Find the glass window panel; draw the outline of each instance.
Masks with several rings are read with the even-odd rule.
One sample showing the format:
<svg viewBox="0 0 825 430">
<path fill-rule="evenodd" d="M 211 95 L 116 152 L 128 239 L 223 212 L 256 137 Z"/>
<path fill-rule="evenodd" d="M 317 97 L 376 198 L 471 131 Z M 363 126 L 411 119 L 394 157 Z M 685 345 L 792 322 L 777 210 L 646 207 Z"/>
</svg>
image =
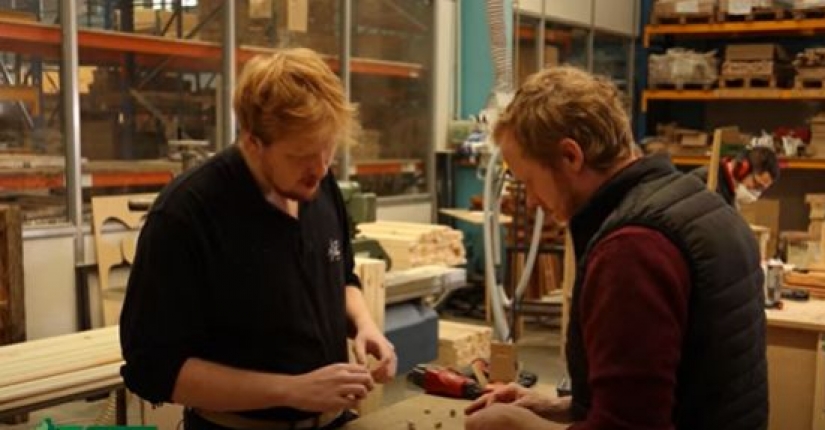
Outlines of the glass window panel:
<svg viewBox="0 0 825 430">
<path fill-rule="evenodd" d="M 219 27 L 220 23 L 214 21 L 224 0 L 81 0 L 78 9 L 78 24 L 82 27 L 109 30 L 179 39 L 199 39 L 208 40 L 212 38 L 220 39 Z M 58 3 L 55 1 L 47 3 Z"/>
<path fill-rule="evenodd" d="M 584 28 L 575 27 L 563 24 L 552 22 L 547 22 L 545 33 L 546 44 L 545 49 L 545 65 L 570 65 L 584 69 L 588 69 L 588 46 L 589 30 Z"/>
<path fill-rule="evenodd" d="M 61 45 L 30 37 L 26 27 L 36 25 L 45 32 L 52 32 L 58 40 L 60 34 L 58 1 L 4 0 L 0 2 L 0 80 L 0 203 L 20 205 L 27 226 L 63 223 L 67 218 L 66 208 L 64 138 L 60 88 L 61 76 Z"/>
<path fill-rule="evenodd" d="M 518 29 L 516 33 L 516 50 L 515 54 L 516 68 L 516 86 L 520 86 L 525 80 L 529 76 L 539 70 L 538 57 L 539 41 L 538 39 L 539 35 L 538 28 L 541 24 L 539 18 L 525 16 L 521 15 L 518 20 Z M 545 65 L 548 60 L 553 61 L 553 58 L 545 58 Z M 550 52 L 552 55 L 552 47 Z"/>
<path fill-rule="evenodd" d="M 84 160 L 84 196 L 86 205 L 90 196 L 158 191 L 177 174 L 194 165 L 217 147 L 218 133 L 218 95 L 221 68 L 223 0 L 197 2 L 195 7 L 184 6 L 184 12 L 193 14 L 195 22 L 189 22 L 186 14 L 182 23 L 176 15 L 169 25 L 173 29 L 183 26 L 188 37 L 146 37 L 140 29 L 140 11 L 164 11 L 175 2 L 111 2 L 87 1 L 84 9 L 115 6 L 111 13 L 118 17 L 119 28 L 108 30 L 81 28 L 88 35 L 80 45 L 81 154 Z M 134 32 L 123 30 L 132 27 Z"/>
<path fill-rule="evenodd" d="M 631 97 L 629 82 L 629 65 L 631 46 L 632 41 L 627 37 L 598 31 L 595 33 L 594 46 L 593 72 L 597 74 L 605 76 L 611 79 L 625 95 L 628 111 Z"/>
<path fill-rule="evenodd" d="M 428 192 L 426 173 L 426 162 L 432 149 L 432 79 L 434 43 L 433 38 L 433 2 L 422 0 L 366 0 L 353 2 L 352 55 L 351 93 L 353 102 L 358 105 L 363 132 L 351 152 L 350 174 L 366 189 L 382 196 L 395 196 Z"/>
</svg>

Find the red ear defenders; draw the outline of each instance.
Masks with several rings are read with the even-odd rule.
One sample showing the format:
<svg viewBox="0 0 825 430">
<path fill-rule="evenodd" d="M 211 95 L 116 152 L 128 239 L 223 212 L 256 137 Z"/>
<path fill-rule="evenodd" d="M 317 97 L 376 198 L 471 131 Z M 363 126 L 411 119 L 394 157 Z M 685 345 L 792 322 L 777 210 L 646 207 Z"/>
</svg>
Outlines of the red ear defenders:
<svg viewBox="0 0 825 430">
<path fill-rule="evenodd" d="M 740 181 L 746 177 L 751 173 L 751 165 L 748 159 L 747 155 L 747 151 L 744 151 L 738 155 L 734 161 L 734 165 L 732 174 L 737 181 Z"/>
</svg>

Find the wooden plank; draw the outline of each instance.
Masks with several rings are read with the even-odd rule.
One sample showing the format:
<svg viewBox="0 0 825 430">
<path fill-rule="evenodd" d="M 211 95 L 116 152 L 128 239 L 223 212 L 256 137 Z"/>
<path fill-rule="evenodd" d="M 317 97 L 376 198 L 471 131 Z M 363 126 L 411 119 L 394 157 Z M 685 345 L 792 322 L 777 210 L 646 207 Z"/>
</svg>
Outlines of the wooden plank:
<svg viewBox="0 0 825 430">
<path fill-rule="evenodd" d="M 16 206 L 0 206 L 0 302 L 6 302 L 4 309 L 0 310 L 3 314 L 0 327 L 0 345 L 5 345 L 22 342 L 26 340 L 25 308 L 23 270 L 22 231 L 22 219 L 20 211 Z"/>
<path fill-rule="evenodd" d="M 409 423 L 413 424 L 413 429 L 424 430 L 424 429 L 459 430 L 464 430 L 464 409 L 469 405 L 468 401 L 424 395 L 420 395 L 394 404 L 388 407 L 347 424 L 343 429 L 348 430 L 370 430 L 383 429 L 390 430 L 394 429 L 403 430 L 410 430 Z"/>
<path fill-rule="evenodd" d="M 768 377 L 771 411 L 769 419 L 769 429 L 774 430 L 797 429 L 812 429 L 812 416 L 816 367 L 816 347 L 818 346 L 819 334 L 815 332 L 775 327 L 768 327 L 767 337 Z"/>
<path fill-rule="evenodd" d="M 720 163 L 721 154 L 722 134 L 722 129 L 715 129 L 711 151 L 711 155 L 709 165 L 707 185 L 708 189 L 715 193 L 718 182 L 718 167 Z"/>
<path fill-rule="evenodd" d="M 816 366 L 815 387 L 813 405 L 813 429 L 825 429 L 825 335 L 820 334 L 818 344 L 816 350 Z"/>
<path fill-rule="evenodd" d="M 147 199 L 154 200 L 155 194 L 136 194 L 118 196 L 92 197 L 92 229 L 96 253 L 96 260 L 98 268 L 99 289 L 101 297 L 111 299 L 103 301 L 103 317 L 104 325 L 114 325 L 118 323 L 119 315 L 122 304 L 120 294 L 109 294 L 113 287 L 109 284 L 110 272 L 113 267 L 130 262 L 134 257 L 134 249 L 128 249 L 127 246 L 134 246 L 135 242 L 134 237 L 128 237 L 120 243 L 112 243 L 103 239 L 102 232 L 103 226 L 110 221 L 118 222 L 133 230 L 132 235 L 136 237 L 139 228 L 148 211 L 144 208 L 138 209 L 130 207 L 130 201 L 136 200 L 143 201 Z"/>
<path fill-rule="evenodd" d="M 385 315 L 386 293 L 384 278 L 385 276 L 385 263 L 380 260 L 358 258 L 356 262 L 355 272 L 359 277 L 362 283 L 362 292 L 364 296 L 368 311 L 379 329 L 383 331 L 385 324 Z M 373 390 L 359 405 L 358 410 L 360 415 L 365 415 L 373 412 L 379 409 L 383 400 L 383 385 L 377 384 Z M 374 365 L 375 361 L 371 360 L 370 365 Z"/>
<path fill-rule="evenodd" d="M 821 300 L 810 300 L 807 302 L 801 302 L 787 301 L 783 302 L 783 310 L 770 309 L 766 310 L 767 322 L 768 326 L 814 331 L 825 332 L 825 301 Z"/>
</svg>

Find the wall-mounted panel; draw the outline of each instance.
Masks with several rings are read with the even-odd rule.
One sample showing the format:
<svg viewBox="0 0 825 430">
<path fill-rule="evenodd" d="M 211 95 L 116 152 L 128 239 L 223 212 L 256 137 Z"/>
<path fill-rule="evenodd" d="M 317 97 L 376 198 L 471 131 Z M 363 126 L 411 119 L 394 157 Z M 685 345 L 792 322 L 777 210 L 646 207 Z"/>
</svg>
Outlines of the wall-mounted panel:
<svg viewBox="0 0 825 430">
<path fill-rule="evenodd" d="M 548 20 L 558 20 L 574 24 L 589 26 L 592 19 L 592 2 L 588 0 L 548 0 L 545 9 L 545 13 Z M 609 2 L 614 0 L 605 0 Z"/>
<path fill-rule="evenodd" d="M 595 0 L 595 26 L 600 29 L 627 35 L 635 35 L 638 31 L 635 27 L 635 17 L 638 12 L 638 0 Z"/>
</svg>

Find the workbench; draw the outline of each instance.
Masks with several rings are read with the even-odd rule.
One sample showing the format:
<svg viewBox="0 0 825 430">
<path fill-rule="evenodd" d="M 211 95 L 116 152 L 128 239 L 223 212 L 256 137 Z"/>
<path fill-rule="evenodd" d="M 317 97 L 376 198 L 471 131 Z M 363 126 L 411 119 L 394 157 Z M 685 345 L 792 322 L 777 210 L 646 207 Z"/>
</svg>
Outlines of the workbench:
<svg viewBox="0 0 825 430">
<path fill-rule="evenodd" d="M 344 430 L 409 430 L 409 422 L 415 423 L 415 430 L 464 430 L 464 409 L 471 403 L 467 401 L 426 395 L 418 395 L 392 405 L 358 419 L 345 426 Z M 558 424 L 553 429 L 566 429 L 568 425 Z"/>
<path fill-rule="evenodd" d="M 825 301 L 813 300 L 806 302 L 795 302 L 786 300 L 782 310 L 767 310 L 767 331 L 770 402 L 770 430 L 802 430 L 825 429 Z"/>
</svg>

